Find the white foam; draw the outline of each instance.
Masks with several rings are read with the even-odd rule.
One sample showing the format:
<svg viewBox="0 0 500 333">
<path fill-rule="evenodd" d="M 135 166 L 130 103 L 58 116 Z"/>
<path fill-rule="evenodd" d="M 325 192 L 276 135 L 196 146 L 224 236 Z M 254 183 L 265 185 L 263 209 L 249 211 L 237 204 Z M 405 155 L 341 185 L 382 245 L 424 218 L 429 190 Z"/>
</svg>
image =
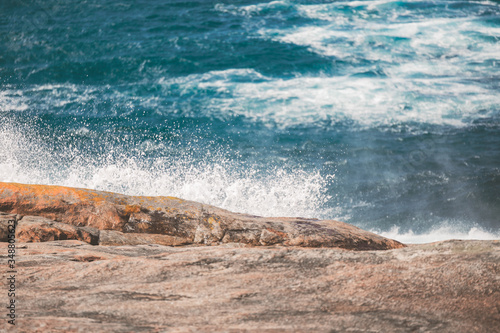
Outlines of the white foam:
<svg viewBox="0 0 500 333">
<path fill-rule="evenodd" d="M 412 122 L 458 126 L 463 126 L 468 119 L 474 118 L 480 109 L 493 110 L 495 105 L 500 105 L 500 96 L 483 87 L 457 81 L 452 78 L 404 79 L 390 78 L 336 77 L 298 77 L 286 80 L 267 78 L 254 72 L 251 76 L 259 76 L 260 81 L 244 80 L 250 70 L 231 71 L 231 75 L 223 75 L 219 72 L 200 75 L 192 75 L 175 81 L 161 80 L 165 90 L 170 90 L 174 84 L 179 85 L 190 91 L 211 90 L 220 93 L 205 102 L 204 111 L 216 117 L 226 117 L 230 115 L 241 115 L 247 118 L 283 127 L 320 122 L 324 120 L 339 121 L 352 120 L 364 127 L 395 124 L 405 122 Z"/>
<path fill-rule="evenodd" d="M 21 91 L 12 89 L 7 89 L 0 92 L 0 112 L 11 111 L 25 111 L 28 107 L 26 98 L 24 98 Z"/>
<path fill-rule="evenodd" d="M 166 196 L 174 196 L 217 206 L 233 211 L 266 216 L 291 216 L 314 217 L 328 214 L 327 210 L 322 207 L 329 198 L 325 193 L 331 181 L 330 177 L 323 176 L 317 171 L 307 172 L 298 168 L 277 168 L 273 170 L 263 170 L 253 165 L 242 165 L 224 158 L 217 152 L 213 152 L 203 160 L 196 160 L 188 152 L 170 157 L 163 157 L 147 162 L 140 156 L 129 155 L 110 150 L 104 155 L 85 159 L 77 149 L 69 147 L 56 153 L 48 149 L 42 140 L 29 128 L 3 121 L 0 127 L 0 181 L 36 184 L 47 184 L 89 188 L 133 195 Z M 167 143 L 147 141 L 143 143 L 145 149 L 163 149 Z M 88 136 L 88 129 L 81 128 L 76 131 Z M 180 147 L 168 147 L 175 150 Z"/>
<path fill-rule="evenodd" d="M 259 31 L 260 38 L 307 47 L 312 51 L 324 56 L 332 56 L 347 61 L 359 55 L 368 60 L 388 62 L 394 64 L 405 64 L 409 61 L 404 55 L 414 53 L 412 63 L 419 67 L 423 67 L 424 71 L 418 73 L 436 75 L 467 75 L 468 69 L 463 67 L 470 62 L 496 59 L 499 51 L 499 43 L 482 41 L 469 33 L 474 32 L 498 39 L 500 35 L 499 28 L 489 25 L 485 25 L 472 14 L 465 17 L 431 17 L 421 14 L 418 10 L 410 11 L 401 7 L 389 10 L 371 11 L 376 7 L 393 1 L 363 1 L 339 2 L 317 5 L 296 5 L 298 13 L 305 17 L 326 22 L 326 24 L 311 24 L 298 27 L 262 27 Z M 386 37 L 408 38 L 409 42 L 400 44 L 384 41 Z M 340 9 L 346 6 L 351 7 L 362 7 L 347 13 Z M 388 66 L 392 74 L 398 76 L 397 66 Z M 490 6 L 499 6 L 489 2 Z M 425 68 L 432 68 L 428 72 Z"/>
<path fill-rule="evenodd" d="M 378 23 L 361 18 L 349 19 L 342 15 L 335 15 L 331 24 L 323 25 L 309 25 L 291 29 L 261 28 L 259 32 L 261 38 L 308 47 L 312 51 L 325 56 L 334 56 L 340 59 L 349 60 L 353 55 L 360 54 L 367 60 L 403 63 L 409 61 L 404 58 L 398 58 L 398 53 L 414 52 L 417 58 L 412 61 L 427 63 L 436 52 L 445 52 L 447 56 L 441 63 L 445 66 L 451 57 L 456 56 L 463 62 L 474 60 L 477 55 L 483 57 L 485 52 L 490 55 L 494 55 L 498 50 L 498 43 L 478 42 L 477 38 L 466 36 L 471 31 L 477 31 L 486 35 L 499 37 L 498 28 L 484 27 L 466 18 L 450 18 L 424 19 L 416 22 Z M 409 45 L 405 44 L 400 45 L 388 44 L 383 41 L 383 37 L 393 37 L 406 38 L 410 40 Z M 304 15 L 311 16 L 311 11 L 308 7 Z M 379 40 L 378 44 L 372 45 L 367 42 Z M 377 48 L 386 44 L 386 48 Z"/>
<path fill-rule="evenodd" d="M 382 232 L 372 231 L 382 236 L 408 244 L 421 244 L 454 239 L 463 240 L 500 240 L 500 233 L 492 233 L 477 227 L 473 227 L 465 230 L 448 225 L 444 225 L 433 229 L 424 233 L 416 233 L 411 230 L 404 232 L 400 232 L 400 227 L 394 227 L 390 230 L 386 232 Z"/>
<path fill-rule="evenodd" d="M 278 79 L 265 76 L 252 69 L 231 69 L 168 79 L 159 77 L 156 82 L 140 84 L 156 84 L 162 89 L 162 93 L 151 97 L 135 96 L 111 89 L 81 85 L 39 86 L 29 86 L 22 90 L 9 90 L 7 99 L 0 99 L 0 105 L 7 111 L 25 110 L 32 105 L 38 110 L 53 113 L 80 113 L 82 106 L 88 114 L 104 112 L 106 116 L 124 116 L 139 109 L 153 110 L 158 114 L 182 113 L 196 117 L 201 115 L 223 119 L 240 115 L 250 120 L 262 122 L 267 125 L 284 128 L 299 125 L 313 125 L 317 123 L 351 121 L 363 128 L 412 122 L 462 127 L 475 119 L 488 116 L 484 111 L 494 112 L 500 104 L 500 95 L 492 92 L 488 87 L 463 80 L 466 76 L 459 78 L 444 76 L 413 78 L 404 77 L 419 73 L 440 73 L 439 64 L 427 64 L 406 63 L 393 70 L 387 70 L 389 77 L 359 77 L 299 76 L 288 79 Z M 104 105 L 112 101 L 112 106 L 103 108 L 95 104 L 97 100 Z M 84 129 L 77 134 L 92 135 Z M 171 102 L 172 97 L 176 98 L 175 104 Z M 445 71 L 453 67 L 452 63 Z M 470 79 L 477 80 L 472 75 Z"/>
<path fill-rule="evenodd" d="M 424 11 L 396 6 L 387 9 L 385 5 L 394 2 L 387 0 L 372 1 L 346 1 L 315 5 L 287 4 L 296 8 L 298 14 L 311 19 L 321 20 L 320 24 L 312 23 L 297 27 L 285 25 L 262 26 L 258 31 L 259 38 L 306 47 L 317 54 L 352 63 L 352 69 L 347 68 L 345 77 L 298 77 L 287 80 L 267 80 L 234 84 L 226 80 L 215 80 L 204 84 L 204 88 L 218 89 L 226 94 L 210 101 L 211 112 L 232 113 L 284 127 L 317 122 L 327 119 L 333 121 L 352 120 L 365 127 L 411 122 L 462 126 L 473 119 L 485 116 L 479 114 L 481 110 L 497 110 L 500 104 L 500 95 L 489 87 L 476 82 L 491 80 L 499 70 L 487 63 L 497 60 L 500 53 L 500 43 L 491 42 L 500 38 L 500 28 L 486 24 L 472 13 L 461 17 L 447 17 L 445 9 L 442 16 L 437 10 L 430 18 Z M 236 13 L 238 8 L 251 12 L 266 8 L 266 3 L 250 7 L 233 7 Z M 364 73 L 383 73 L 386 77 L 364 78 L 350 76 Z M 498 4 L 489 1 L 475 3 L 496 8 L 500 11 Z M 476 34 L 492 37 L 490 41 L 480 39 Z M 356 62 L 373 61 L 375 65 L 361 65 Z M 190 76 L 191 83 L 195 85 L 198 78 Z M 394 42 L 393 38 L 401 38 L 400 42 Z M 481 15 L 481 10 L 478 6 L 477 15 Z M 345 12 L 345 7 L 351 8 L 349 12 Z"/>
<path fill-rule="evenodd" d="M 249 17 L 260 14 L 264 10 L 285 8 L 293 5 L 286 1 L 271 1 L 271 2 L 252 5 L 240 6 L 231 5 L 227 5 L 220 3 L 216 4 L 214 8 L 220 12 L 230 13 L 236 15 L 242 16 Z"/>
</svg>

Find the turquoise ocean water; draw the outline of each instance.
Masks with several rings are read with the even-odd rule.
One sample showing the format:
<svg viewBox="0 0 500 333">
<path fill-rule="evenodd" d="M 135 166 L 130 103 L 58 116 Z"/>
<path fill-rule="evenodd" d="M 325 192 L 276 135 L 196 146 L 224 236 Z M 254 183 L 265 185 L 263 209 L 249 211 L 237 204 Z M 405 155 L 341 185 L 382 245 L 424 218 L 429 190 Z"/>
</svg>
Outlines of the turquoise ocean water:
<svg viewBox="0 0 500 333">
<path fill-rule="evenodd" d="M 219 206 L 234 211 L 269 216 L 296 216 L 338 219 L 403 241 L 420 242 L 451 238 L 500 239 L 500 1 L 268 1 L 52 0 L 1 0 L 0 5 L 0 181 L 69 185 L 140 195 L 171 195 Z"/>
</svg>

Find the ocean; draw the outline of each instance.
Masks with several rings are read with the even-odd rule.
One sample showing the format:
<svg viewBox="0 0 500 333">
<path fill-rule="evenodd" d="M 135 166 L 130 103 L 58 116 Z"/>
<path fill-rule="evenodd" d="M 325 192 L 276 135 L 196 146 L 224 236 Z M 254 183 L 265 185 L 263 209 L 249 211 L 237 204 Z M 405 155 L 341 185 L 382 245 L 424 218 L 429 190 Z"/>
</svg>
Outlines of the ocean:
<svg viewBox="0 0 500 333">
<path fill-rule="evenodd" d="M 500 239 L 500 1 L 392 1 L 281 1 L 69 0 L 1 0 L 0 5 L 0 181 L 73 186 L 138 195 L 169 195 L 218 206 L 229 210 L 263 216 L 294 216 L 340 220 L 401 241 L 418 243 L 449 239 Z"/>
</svg>

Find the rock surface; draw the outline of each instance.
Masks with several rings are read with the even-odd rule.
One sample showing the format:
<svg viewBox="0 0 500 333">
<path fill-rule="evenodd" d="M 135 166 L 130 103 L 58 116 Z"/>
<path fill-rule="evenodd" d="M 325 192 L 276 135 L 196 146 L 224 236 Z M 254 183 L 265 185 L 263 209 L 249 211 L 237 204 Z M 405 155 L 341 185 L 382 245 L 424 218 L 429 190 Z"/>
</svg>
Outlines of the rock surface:
<svg viewBox="0 0 500 333">
<path fill-rule="evenodd" d="M 395 241 L 378 236 L 342 222 L 295 218 L 267 218 L 233 213 L 214 207 L 170 197 L 140 197 L 64 187 L 0 183 L 0 249 L 1 279 L 7 280 L 8 221 L 16 219 L 16 328 L 18 332 L 395 332 L 496 332 L 500 326 L 500 241 L 452 241 L 407 247 Z M 0 323 L 0 332 L 12 329 L 5 318 Z"/>
<path fill-rule="evenodd" d="M 214 245 L 228 243 L 239 243 L 255 246 L 265 246 L 277 244 L 285 246 L 326 247 L 336 247 L 355 250 L 382 250 L 405 247 L 400 243 L 338 221 L 297 218 L 270 218 L 234 213 L 212 206 L 171 197 L 158 197 L 130 196 L 114 193 L 58 186 L 28 185 L 13 183 L 0 183 L 0 212 L 19 215 L 19 240 L 29 242 L 71 239 L 81 240 L 91 244 L 108 245 L 121 245 L 156 244 L 176 246 L 194 244 Z"/>
<path fill-rule="evenodd" d="M 241 244 L 226 244 L 218 246 L 194 246 L 174 247 L 158 245 L 116 246 L 92 246 L 82 241 L 67 240 L 39 243 L 17 243 L 17 332 L 321 332 L 497 332 L 500 325 L 500 241 L 452 241 L 414 246 L 386 251 L 350 251 L 333 248 L 309 248 L 274 246 L 249 247 Z M 0 332 L 10 329 L 5 318 L 0 323 Z M 0 252 L 7 254 L 7 243 L 1 243 Z M 6 267 L 6 256 L 2 254 L 0 265 Z M 2 281 L 6 278 L 6 270 L 2 270 Z"/>
</svg>

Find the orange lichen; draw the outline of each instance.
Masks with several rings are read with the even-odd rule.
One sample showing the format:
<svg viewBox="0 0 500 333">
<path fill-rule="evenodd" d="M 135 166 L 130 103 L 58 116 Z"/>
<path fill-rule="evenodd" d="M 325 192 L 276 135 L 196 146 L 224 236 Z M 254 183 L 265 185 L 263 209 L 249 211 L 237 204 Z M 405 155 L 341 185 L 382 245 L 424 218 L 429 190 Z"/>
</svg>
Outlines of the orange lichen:
<svg viewBox="0 0 500 333">
<path fill-rule="evenodd" d="M 141 212 L 140 211 L 140 206 L 138 205 L 126 205 L 124 211 L 125 214 L 128 215 L 135 213 Z"/>
</svg>

